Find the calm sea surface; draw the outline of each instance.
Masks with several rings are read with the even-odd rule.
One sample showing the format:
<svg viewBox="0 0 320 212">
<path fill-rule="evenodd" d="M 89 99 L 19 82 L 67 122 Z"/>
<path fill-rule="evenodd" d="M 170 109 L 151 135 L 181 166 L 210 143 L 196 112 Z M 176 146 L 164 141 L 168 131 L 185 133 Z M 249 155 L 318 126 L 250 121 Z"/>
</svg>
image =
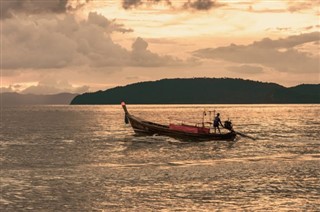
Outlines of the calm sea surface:
<svg viewBox="0 0 320 212">
<path fill-rule="evenodd" d="M 1 211 L 207 211 L 222 210 L 271 211 L 320 211 L 320 105 L 146 105 L 127 105 L 130 112 L 145 119 L 162 123 L 187 121 L 193 123 L 201 122 L 203 109 L 219 111 L 223 120 L 230 118 L 236 130 L 258 138 L 254 141 L 247 138 L 239 138 L 233 142 L 217 141 L 213 142 L 191 143 L 160 136 L 139 137 L 135 136 L 130 126 L 124 124 L 124 114 L 119 104 L 115 106 L 37 106 L 5 107 L 1 109 L 0 157 L 1 163 Z"/>
</svg>

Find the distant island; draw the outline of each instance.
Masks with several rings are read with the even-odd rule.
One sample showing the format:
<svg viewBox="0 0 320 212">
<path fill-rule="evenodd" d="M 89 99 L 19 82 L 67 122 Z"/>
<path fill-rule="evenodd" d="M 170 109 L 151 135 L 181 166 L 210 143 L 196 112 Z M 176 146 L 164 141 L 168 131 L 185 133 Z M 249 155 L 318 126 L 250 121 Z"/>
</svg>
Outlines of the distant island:
<svg viewBox="0 0 320 212">
<path fill-rule="evenodd" d="M 11 105 L 9 106 L 16 105 L 45 105 L 43 104 L 50 105 L 69 105 L 71 101 L 74 97 L 78 95 L 78 94 L 65 93 L 46 95 L 26 94 L 21 94 L 13 92 L 9 92 L 5 93 L 0 93 L 0 97 L 1 105 Z"/>
<path fill-rule="evenodd" d="M 320 84 L 303 84 L 296 86 L 287 88 L 275 83 L 268 83 L 249 80 L 225 78 L 192 78 L 182 79 L 179 78 L 175 79 L 165 79 L 154 81 L 141 82 L 113 88 L 103 91 L 99 91 L 91 93 L 86 93 L 76 96 L 71 102 L 71 104 L 118 104 L 122 101 L 131 104 L 269 104 L 274 103 L 278 104 L 295 103 L 320 103 Z"/>
</svg>

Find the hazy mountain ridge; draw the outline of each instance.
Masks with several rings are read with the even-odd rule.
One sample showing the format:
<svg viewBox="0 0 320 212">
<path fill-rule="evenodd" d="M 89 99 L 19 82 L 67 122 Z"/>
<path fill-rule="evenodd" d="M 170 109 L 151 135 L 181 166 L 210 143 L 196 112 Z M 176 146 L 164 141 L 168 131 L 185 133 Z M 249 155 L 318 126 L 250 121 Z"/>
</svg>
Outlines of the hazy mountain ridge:
<svg viewBox="0 0 320 212">
<path fill-rule="evenodd" d="M 236 104 L 265 103 L 320 103 L 320 84 L 311 85 L 304 84 L 289 88 L 273 83 L 267 83 L 241 79 L 219 78 L 194 78 L 192 79 L 165 79 L 154 81 L 141 82 L 119 87 L 112 88 L 104 91 L 99 91 L 92 93 L 86 93 L 77 96 L 72 100 L 71 104 L 118 104 L 122 101 L 132 104 L 225 104 L 232 103 Z"/>
<path fill-rule="evenodd" d="M 1 105 L 41 105 L 45 104 L 52 105 L 68 105 L 74 97 L 78 95 L 79 94 L 63 93 L 47 95 L 27 94 L 12 93 L 8 92 L 6 93 L 0 93 Z"/>
</svg>

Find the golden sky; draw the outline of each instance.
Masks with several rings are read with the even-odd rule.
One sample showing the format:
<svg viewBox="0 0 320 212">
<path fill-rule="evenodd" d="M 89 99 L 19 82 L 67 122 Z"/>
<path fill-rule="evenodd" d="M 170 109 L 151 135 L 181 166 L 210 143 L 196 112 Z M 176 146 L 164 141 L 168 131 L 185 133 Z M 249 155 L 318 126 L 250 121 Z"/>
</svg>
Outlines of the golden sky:
<svg viewBox="0 0 320 212">
<path fill-rule="evenodd" d="M 285 0 L 117 0 L 1 0 L 1 82 L 2 92 L 17 91 L 24 93 L 46 93 L 94 91 L 141 81 L 182 77 L 223 77 L 240 78 L 278 83 L 288 87 L 304 83 L 320 83 L 320 0 L 291 1 Z"/>
</svg>

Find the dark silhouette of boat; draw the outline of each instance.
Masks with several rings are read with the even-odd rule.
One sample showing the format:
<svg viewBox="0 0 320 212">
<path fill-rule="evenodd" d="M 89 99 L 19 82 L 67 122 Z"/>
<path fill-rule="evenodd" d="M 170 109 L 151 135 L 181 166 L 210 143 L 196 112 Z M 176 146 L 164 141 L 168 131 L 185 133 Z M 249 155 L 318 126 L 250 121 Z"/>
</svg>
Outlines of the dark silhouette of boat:
<svg viewBox="0 0 320 212">
<path fill-rule="evenodd" d="M 174 124 L 164 125 L 144 120 L 129 113 L 124 102 L 121 103 L 125 113 L 125 119 L 126 123 L 130 123 L 131 126 L 136 134 L 141 135 L 162 135 L 180 139 L 184 139 L 187 141 L 207 141 L 218 140 L 233 141 L 237 134 L 232 128 L 232 125 L 230 121 L 226 121 L 231 125 L 226 127 L 229 128 L 229 132 L 225 133 L 211 133 L 209 128 L 202 126 L 197 126 L 187 125 L 183 124 L 179 125 Z"/>
</svg>

